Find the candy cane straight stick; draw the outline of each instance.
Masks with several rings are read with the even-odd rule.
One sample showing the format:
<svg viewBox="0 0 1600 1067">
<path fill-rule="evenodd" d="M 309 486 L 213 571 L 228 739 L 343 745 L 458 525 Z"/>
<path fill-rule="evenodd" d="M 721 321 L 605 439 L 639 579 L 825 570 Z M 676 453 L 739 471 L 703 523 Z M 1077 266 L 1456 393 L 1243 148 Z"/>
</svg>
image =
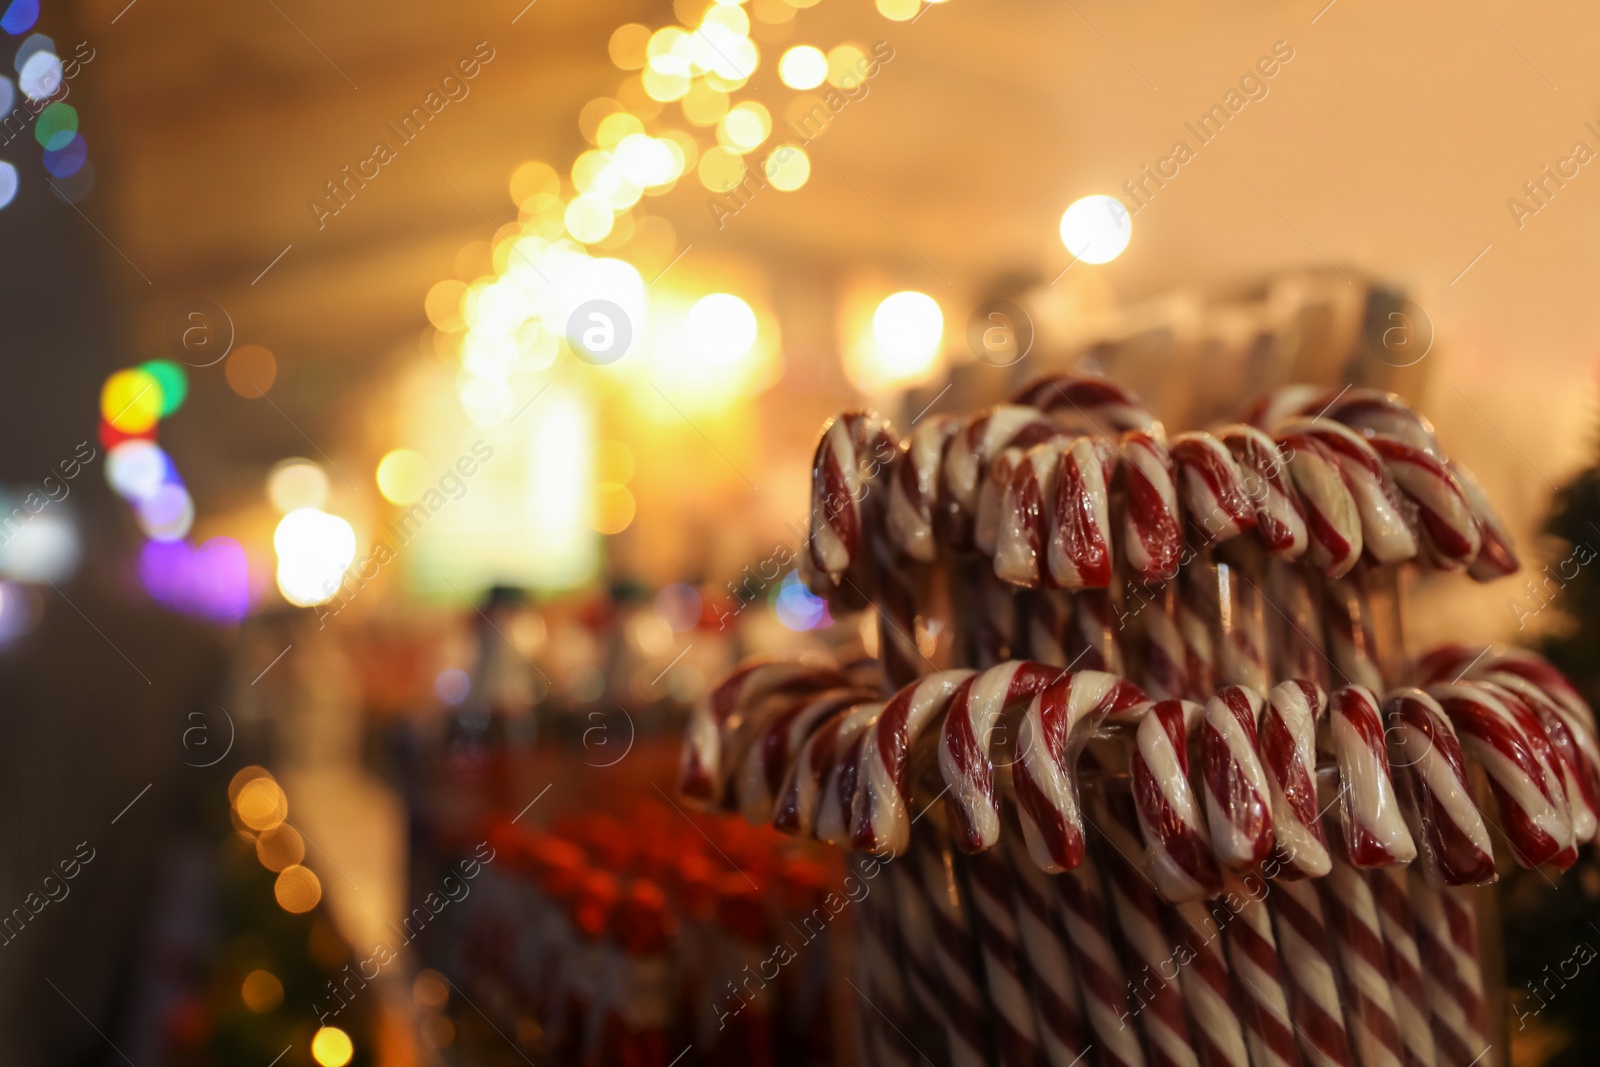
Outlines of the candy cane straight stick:
<svg viewBox="0 0 1600 1067">
<path fill-rule="evenodd" d="M 1483 1060 L 1488 1044 L 1483 1033 L 1483 992 L 1471 903 L 1458 901 L 1455 894 L 1467 891 L 1439 889 L 1430 886 L 1420 872 L 1412 871 L 1411 887 L 1417 920 L 1418 940 L 1425 990 L 1441 1067 L 1468 1067 Z"/>
<path fill-rule="evenodd" d="M 1006 836 L 1009 863 L 1016 876 L 1013 884 L 1019 940 L 1033 976 L 1033 1004 L 1038 1024 L 1043 1061 L 1051 1067 L 1070 1067 L 1084 1058 L 1090 1048 L 1086 1032 L 1081 993 L 1053 901 L 1054 888 L 1051 880 L 1028 859 L 1016 833 Z"/>
<path fill-rule="evenodd" d="M 1334 919 L 1338 950 L 1343 967 L 1346 1013 L 1353 1047 L 1358 1051 L 1362 1067 L 1403 1067 L 1403 1050 L 1390 983 L 1387 955 L 1377 908 L 1371 889 L 1361 872 L 1340 855 L 1334 855 L 1331 876 L 1318 881 L 1324 905 Z"/>
<path fill-rule="evenodd" d="M 947 841 L 931 832 L 920 835 L 907 862 L 915 862 L 926 898 L 931 905 L 930 915 L 935 935 L 935 951 L 944 994 L 943 1014 L 952 1067 L 987 1067 L 988 1030 L 986 998 L 975 979 L 981 965 L 966 914 L 965 894 L 957 879 L 953 854 Z"/>
<path fill-rule="evenodd" d="M 968 873 L 976 927 L 993 1014 L 999 1067 L 1031 1067 L 1040 1059 L 1040 1039 L 1031 996 L 1032 977 L 1019 944 L 1019 932 L 1014 909 L 1011 875 L 1000 853 L 988 850 L 964 857 L 963 865 Z"/>
<path fill-rule="evenodd" d="M 1402 867 L 1388 867 L 1368 872 L 1367 879 L 1372 889 L 1387 951 L 1395 1013 L 1408 1067 L 1435 1067 L 1437 1060 L 1415 929 L 1415 917 L 1408 874 Z"/>
<path fill-rule="evenodd" d="M 1086 1015 L 1096 1039 L 1102 1067 L 1143 1067 L 1145 1061 L 1136 1030 L 1126 1024 L 1128 1009 L 1123 968 L 1111 938 L 1111 921 L 1107 910 L 1097 865 L 1088 857 L 1083 864 L 1054 879 L 1062 921 L 1074 954 Z"/>
<path fill-rule="evenodd" d="M 1354 1067 L 1355 1062 L 1350 1051 L 1335 965 L 1335 947 L 1315 881 L 1276 881 L 1269 899 L 1283 964 L 1293 995 L 1291 999 L 1295 1031 L 1309 1067 Z"/>
</svg>

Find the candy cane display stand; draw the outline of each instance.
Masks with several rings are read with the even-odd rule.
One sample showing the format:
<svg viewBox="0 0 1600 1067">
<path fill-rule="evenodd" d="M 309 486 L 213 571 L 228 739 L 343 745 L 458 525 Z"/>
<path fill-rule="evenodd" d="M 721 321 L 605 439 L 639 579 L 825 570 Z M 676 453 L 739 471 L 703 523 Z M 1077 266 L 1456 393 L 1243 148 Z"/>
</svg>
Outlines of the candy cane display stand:
<svg viewBox="0 0 1600 1067">
<path fill-rule="evenodd" d="M 1492 581 L 1519 566 L 1503 525 L 1472 477 L 1402 398 L 1376 389 L 1281 388 L 1232 420 L 1170 432 L 1129 389 L 1094 374 L 1052 374 L 977 412 L 929 415 L 902 430 L 871 410 L 846 412 L 824 426 L 816 452 L 803 579 L 838 611 L 863 610 L 878 622 L 877 664 L 747 663 L 694 710 L 683 747 L 679 792 L 684 800 L 835 845 L 876 874 L 848 930 L 853 963 L 832 1003 L 852 1019 L 856 1063 L 1374 1067 L 1467 1067 L 1508 1063 L 1487 884 L 1512 864 L 1561 872 L 1595 834 L 1600 802 L 1600 747 L 1591 710 L 1549 665 L 1526 651 L 1460 645 L 1409 657 L 1402 626 L 1408 578 L 1421 568 Z M 763 983 L 745 1011 L 771 1013 L 770 983 Z M 698 1053 L 715 1061 L 719 1030 L 706 1026 Z M 752 930 L 778 906 L 751 900 Z"/>
</svg>

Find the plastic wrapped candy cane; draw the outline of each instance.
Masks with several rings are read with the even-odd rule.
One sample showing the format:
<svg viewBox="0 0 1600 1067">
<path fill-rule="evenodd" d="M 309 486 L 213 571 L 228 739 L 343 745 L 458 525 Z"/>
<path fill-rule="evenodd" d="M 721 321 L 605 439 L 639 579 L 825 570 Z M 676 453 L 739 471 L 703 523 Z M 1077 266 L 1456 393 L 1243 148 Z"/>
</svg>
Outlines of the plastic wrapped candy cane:
<svg viewBox="0 0 1600 1067">
<path fill-rule="evenodd" d="M 952 415 L 935 415 L 925 420 L 911 432 L 896 464 L 889 490 L 885 521 L 890 542 L 909 559 L 922 563 L 932 563 L 937 557 L 937 542 L 934 521 L 942 458 L 949 441 L 960 425 L 960 418 Z"/>
<path fill-rule="evenodd" d="M 869 495 L 898 455 L 898 446 L 888 422 L 873 411 L 852 411 L 841 414 L 827 424 L 816 449 L 813 470 L 809 536 L 801 560 L 803 577 L 812 591 L 844 605 L 861 606 L 869 595 L 867 570 L 870 566 L 868 537 L 879 503 Z"/>
<path fill-rule="evenodd" d="M 1306 557 L 1309 563 L 1330 577 L 1338 577 L 1348 572 L 1360 558 L 1363 547 L 1363 525 L 1356 501 L 1345 481 L 1335 457 L 1314 435 L 1290 433 L 1279 436 L 1278 441 L 1288 457 L 1287 464 L 1306 519 L 1307 539 Z"/>
<path fill-rule="evenodd" d="M 1222 876 L 1210 847 L 1200 805 L 1189 782 L 1188 735 L 1204 713 L 1200 705 L 1191 702 L 1168 700 L 1155 703 L 1145 711 L 1137 729 L 1135 747 L 1131 757 L 1132 789 L 1142 835 L 1147 847 L 1146 871 L 1162 895 L 1170 901 L 1193 901 L 1220 891 Z"/>
<path fill-rule="evenodd" d="M 1038 1026 L 1043 1062 L 1052 1067 L 1071 1067 L 1090 1051 L 1081 995 L 1053 901 L 1053 882 L 1029 860 L 1016 834 L 1005 838 L 1008 862 L 1015 875 L 1013 886 L 1017 907 L 1016 917 L 1020 943 L 1033 975 L 1033 1003 Z"/>
<path fill-rule="evenodd" d="M 792 758 L 824 720 L 843 709 L 872 699 L 874 693 L 862 689 L 844 688 L 826 691 L 805 698 L 786 701 L 784 711 L 771 717 L 758 738 L 745 750 L 737 780 L 738 809 L 748 822 L 759 824 L 768 821 L 772 815 L 774 801 L 782 787 Z"/>
<path fill-rule="evenodd" d="M 1331 876 L 1315 883 L 1322 892 L 1323 904 L 1333 918 L 1346 992 L 1346 1013 L 1351 1041 L 1363 1067 L 1402 1067 L 1405 1061 L 1388 970 L 1388 961 L 1377 906 L 1365 876 L 1341 856 L 1335 855 Z"/>
<path fill-rule="evenodd" d="M 1261 716 L 1258 746 L 1270 793 L 1274 835 L 1280 860 L 1280 877 L 1322 878 L 1328 874 L 1332 864 L 1321 820 L 1321 806 L 1317 791 L 1317 728 L 1326 717 L 1327 695 L 1313 682 L 1292 679 L 1273 688 Z"/>
<path fill-rule="evenodd" d="M 892 697 L 864 739 L 861 750 L 859 776 L 851 819 L 851 842 L 855 848 L 874 853 L 891 852 L 899 856 L 909 845 L 912 822 L 910 768 L 911 755 L 924 731 L 942 718 L 954 698 L 976 674 L 969 670 L 948 670 L 929 675 L 906 687 Z"/>
<path fill-rule="evenodd" d="M 1345 855 L 1352 866 L 1366 868 L 1408 863 L 1416 857 L 1416 849 L 1396 796 L 1385 744 L 1385 731 L 1376 699 L 1368 689 L 1349 685 L 1334 692 L 1330 698 L 1331 742 L 1339 770 L 1339 809 Z"/>
<path fill-rule="evenodd" d="M 1263 705 L 1261 697 L 1248 688 L 1234 685 L 1223 688 L 1205 704 L 1200 730 L 1205 801 L 1213 851 L 1219 863 L 1235 870 L 1251 870 L 1265 860 L 1273 849 L 1274 837 L 1268 779 L 1257 751 L 1257 724 Z"/>
<path fill-rule="evenodd" d="M 1400 785 L 1400 797 L 1420 853 L 1420 863 L 1430 882 L 1454 886 L 1494 880 L 1493 842 L 1474 799 L 1461 745 L 1451 721 L 1437 701 L 1421 690 L 1408 688 L 1391 692 L 1384 705 L 1392 767 Z"/>
<path fill-rule="evenodd" d="M 1293 991 L 1291 1002 L 1295 1031 L 1309 1067 L 1355 1067 L 1345 1023 L 1336 967 L 1336 949 L 1315 880 L 1276 881 L 1268 899 L 1288 984 Z"/>
<path fill-rule="evenodd" d="M 1378 564 L 1392 564 L 1415 558 L 1418 548 L 1416 535 L 1411 527 L 1388 469 L 1368 442 L 1346 426 L 1328 419 L 1310 419 L 1291 422 L 1279 428 L 1280 436 L 1297 441 L 1314 440 L 1333 458 L 1356 505 L 1362 528 L 1362 543 L 1369 556 Z"/>
<path fill-rule="evenodd" d="M 1035 408 L 1016 405 L 998 405 L 968 417 L 952 435 L 945 449 L 941 470 L 941 491 L 938 498 L 943 540 L 954 549 L 963 551 L 973 547 L 974 527 L 981 486 L 993 461 L 1008 448 L 1026 449 L 1057 434 L 1058 429 Z"/>
<path fill-rule="evenodd" d="M 973 904 L 974 925 L 978 938 L 991 1005 L 1000 1067 L 1031 1067 L 1040 1060 L 1040 1037 L 1031 997 L 1031 975 L 1020 944 L 1011 875 L 1000 853 L 989 850 L 963 857 Z"/>
<path fill-rule="evenodd" d="M 1096 863 L 1086 857 L 1083 863 L 1054 880 L 1063 926 L 1074 952 L 1086 1016 L 1095 1037 L 1101 1061 L 1107 1067 L 1143 1067 L 1145 1060 L 1136 1029 L 1126 1024 L 1128 1009 L 1123 968 L 1110 935 L 1111 925 Z"/>
</svg>

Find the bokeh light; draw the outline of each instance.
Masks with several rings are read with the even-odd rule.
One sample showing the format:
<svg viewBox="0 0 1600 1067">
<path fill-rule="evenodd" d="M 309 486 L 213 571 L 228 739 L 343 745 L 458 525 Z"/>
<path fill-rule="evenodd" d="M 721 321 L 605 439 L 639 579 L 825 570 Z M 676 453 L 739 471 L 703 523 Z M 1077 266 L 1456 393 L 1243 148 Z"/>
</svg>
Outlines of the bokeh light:
<svg viewBox="0 0 1600 1067">
<path fill-rule="evenodd" d="M 11 35 L 19 35 L 24 33 L 36 23 L 39 15 L 39 0 L 12 0 L 0 18 L 0 28 Z"/>
<path fill-rule="evenodd" d="M 296 606 L 309 606 L 325 603 L 339 593 L 342 578 L 355 559 L 357 545 L 354 530 L 345 519 L 311 508 L 301 508 L 290 512 L 279 522 L 274 535 L 274 546 L 278 556 L 277 583 L 285 599 Z"/>
<path fill-rule="evenodd" d="M 329 490 L 328 477 L 319 464 L 303 458 L 288 458 L 277 463 L 269 473 L 267 481 L 268 497 L 275 509 L 284 514 L 303 508 L 320 508 L 327 502 Z"/>
<path fill-rule="evenodd" d="M 600 483 L 595 490 L 595 510 L 593 520 L 594 529 L 601 534 L 614 535 L 628 528 L 636 514 L 636 501 L 631 491 L 625 486 L 614 483 Z"/>
<path fill-rule="evenodd" d="M 1075 201 L 1063 214 L 1060 225 L 1060 236 L 1067 249 L 1078 259 L 1091 264 L 1101 264 L 1113 260 L 1123 252 L 1131 239 L 1131 217 L 1125 205 L 1115 197 L 1095 193 Z"/>
<path fill-rule="evenodd" d="M 38 51 L 29 56 L 19 69 L 18 88 L 30 99 L 36 101 L 47 99 L 59 91 L 63 77 L 62 62 L 52 51 Z"/>
<path fill-rule="evenodd" d="M 809 45 L 800 45 L 786 50 L 779 62 L 779 76 L 785 85 L 795 90 L 807 90 L 815 88 L 826 80 L 828 72 L 828 59 L 820 49 Z"/>
<path fill-rule="evenodd" d="M 335 1027 L 322 1027 L 314 1035 L 311 1046 L 313 1058 L 320 1067 L 344 1067 L 353 1057 L 353 1044 L 345 1032 Z"/>
<path fill-rule="evenodd" d="M 596 448 L 595 463 L 596 479 L 600 482 L 613 482 L 624 485 L 631 481 L 636 469 L 636 462 L 633 452 L 624 442 L 616 440 L 606 440 L 598 443 Z"/>
<path fill-rule="evenodd" d="M 241 987 L 241 999 L 250 1010 L 258 1014 L 266 1013 L 276 1008 L 283 1001 L 283 987 L 281 981 L 273 974 L 265 970 L 257 969 L 250 972 L 245 978 Z"/>
<path fill-rule="evenodd" d="M 741 155 L 721 146 L 708 149 L 701 157 L 698 168 L 698 174 L 704 187 L 712 192 L 723 193 L 730 191 L 744 180 L 746 165 Z"/>
<path fill-rule="evenodd" d="M 596 196 L 585 193 L 574 198 L 566 208 L 564 219 L 568 232 L 577 240 L 586 244 L 593 244 L 603 239 L 610 233 L 616 219 L 609 203 Z"/>
<path fill-rule="evenodd" d="M 832 620 L 822 599 L 815 596 L 800 582 L 798 572 L 792 570 L 778 587 L 773 606 L 780 623 L 791 631 L 802 632 L 830 624 Z"/>
<path fill-rule="evenodd" d="M 37 583 L 64 581 L 76 569 L 81 557 L 82 545 L 76 524 L 68 513 L 57 507 L 51 507 L 37 513 L 20 527 L 6 527 L 7 536 L 0 540 L 0 573 L 8 578 Z M 23 499 L 0 493 L 0 515 L 12 516 L 18 508 L 26 509 Z"/>
<path fill-rule="evenodd" d="M 187 374 L 181 365 L 171 359 L 158 359 L 141 364 L 138 369 L 147 373 L 155 379 L 160 387 L 162 396 L 160 411 L 160 418 L 167 418 L 180 408 L 187 396 L 188 388 Z"/>
<path fill-rule="evenodd" d="M 644 67 L 648 59 L 647 48 L 651 38 L 651 32 L 647 27 L 637 23 L 629 23 L 621 26 L 613 32 L 608 45 L 608 52 L 613 63 L 621 70 L 638 70 Z"/>
<path fill-rule="evenodd" d="M 723 146 L 741 154 L 751 151 L 765 141 L 771 131 L 771 115 L 763 105 L 753 102 L 744 102 L 730 109 L 723 118 L 718 129 L 718 140 Z"/>
<path fill-rule="evenodd" d="M 139 567 L 141 582 L 153 600 L 175 610 L 222 623 L 238 622 L 247 613 L 250 599 L 250 580 L 248 559 L 241 545 L 230 537 L 214 537 L 195 549 L 183 541 L 149 541 L 141 551 Z"/>
<path fill-rule="evenodd" d="M 18 173 L 14 165 L 8 162 L 0 161 L 0 209 L 8 206 L 14 198 L 18 188 Z"/>
<path fill-rule="evenodd" d="M 224 367 L 226 379 L 231 389 L 238 395 L 247 399 L 257 399 L 263 396 L 271 389 L 277 375 L 277 364 L 273 353 L 262 345 L 244 345 L 233 350 L 229 355 Z"/>
<path fill-rule="evenodd" d="M 305 846 L 303 838 L 296 829 L 285 822 L 261 833 L 256 840 L 257 857 L 262 866 L 271 871 L 279 872 L 302 861 L 305 855 Z"/>
<path fill-rule="evenodd" d="M 66 147 L 78 129 L 78 114 L 72 106 L 58 101 L 45 107 L 36 120 L 34 134 L 38 143 L 48 150 L 58 150 Z M 9 83 L 6 91 L 9 96 Z"/>
<path fill-rule="evenodd" d="M 194 503 L 186 487 L 178 481 L 165 481 L 148 497 L 138 500 L 135 505 L 138 521 L 146 536 L 159 541 L 177 541 L 187 536 L 193 524 L 195 513 Z"/>
<path fill-rule="evenodd" d="M 283 791 L 276 781 L 269 776 L 262 775 L 252 778 L 240 788 L 233 802 L 239 821 L 252 830 L 263 831 L 271 829 L 281 824 L 287 816 L 287 800 Z"/>
<path fill-rule="evenodd" d="M 375 478 L 381 494 L 390 503 L 398 505 L 410 505 L 420 498 L 427 487 L 426 473 L 422 456 L 414 450 L 402 448 L 393 450 L 384 455 L 377 466 Z"/>
<path fill-rule="evenodd" d="M 114 491 L 127 500 L 136 502 L 149 499 L 168 481 L 175 477 L 176 471 L 169 457 L 156 443 L 144 439 L 132 439 L 121 442 L 108 451 L 106 465 L 107 479 Z"/>
<path fill-rule="evenodd" d="M 835 87 L 852 89 L 863 82 L 868 65 L 864 51 L 854 44 L 841 44 L 830 50 L 826 55 L 828 67 L 827 82 Z"/>
<path fill-rule="evenodd" d="M 877 11 L 890 21 L 907 21 L 915 18 L 921 6 L 921 0 L 876 0 Z"/>
<path fill-rule="evenodd" d="M 679 583 L 663 587 L 656 595 L 654 605 L 656 613 L 665 620 L 674 632 L 682 633 L 693 629 L 699 624 L 702 608 L 702 600 L 697 590 L 691 585 Z"/>
<path fill-rule="evenodd" d="M 47 171 L 57 179 L 69 178 L 77 174 L 84 166 L 87 161 L 87 143 L 81 135 L 73 133 L 60 149 L 47 149 L 43 154 L 43 163 Z"/>
<path fill-rule="evenodd" d="M 690 346 L 702 357 L 716 363 L 731 363 L 746 355 L 754 345 L 758 334 L 757 318 L 749 305 L 737 296 L 725 293 L 715 293 L 703 297 L 693 305 L 686 320 Z"/>
<path fill-rule="evenodd" d="M 434 680 L 434 691 L 441 701 L 452 706 L 460 705 L 470 693 L 470 678 L 465 671 L 455 668 L 447 668 L 439 673 Z"/>
<path fill-rule="evenodd" d="M 793 191 L 803 186 L 809 178 L 811 167 L 809 157 L 801 147 L 781 143 L 767 158 L 764 167 L 768 182 L 781 191 Z"/>
<path fill-rule="evenodd" d="M 904 376 L 919 373 L 931 365 L 938 352 L 943 330 L 943 316 L 938 303 L 927 294 L 908 290 L 891 295 L 879 305 L 873 317 L 873 332 L 879 347 L 894 369 Z"/>
<path fill-rule="evenodd" d="M 100 403 L 102 417 L 109 425 L 126 434 L 141 434 L 153 427 L 160 417 L 164 402 L 161 386 L 156 378 L 143 369 L 129 368 L 112 373 L 102 388 Z"/>
<path fill-rule="evenodd" d="M 314 873 L 303 865 L 296 864 L 287 867 L 279 873 L 274 886 L 274 895 L 280 907 L 291 913 L 300 914 L 311 910 L 320 902 L 322 894 L 320 882 Z M 335 1061 L 339 1063 L 348 1062 L 347 1054 L 344 1060 Z"/>
</svg>

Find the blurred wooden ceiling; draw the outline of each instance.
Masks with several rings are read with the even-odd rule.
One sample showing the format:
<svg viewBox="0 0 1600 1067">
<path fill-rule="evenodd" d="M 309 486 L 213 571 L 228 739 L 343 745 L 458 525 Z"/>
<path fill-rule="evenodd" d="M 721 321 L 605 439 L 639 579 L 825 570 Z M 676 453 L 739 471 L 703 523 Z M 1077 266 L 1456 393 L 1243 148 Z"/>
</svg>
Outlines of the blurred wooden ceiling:
<svg viewBox="0 0 1600 1067">
<path fill-rule="evenodd" d="M 651 205 L 675 223 L 679 242 L 749 257 L 780 287 L 789 271 L 836 272 L 866 264 L 939 296 L 955 329 L 991 279 L 1010 270 L 1051 276 L 1068 262 L 1054 231 L 1064 205 L 1089 192 L 1119 192 L 1282 41 L 1294 58 L 1139 214 L 1128 254 L 1069 281 L 1138 296 L 1177 284 L 1241 278 L 1288 265 L 1347 264 L 1407 285 L 1437 323 L 1444 352 L 1426 404 L 1484 448 L 1475 463 L 1516 490 L 1531 473 L 1505 442 L 1538 456 L 1551 478 L 1584 458 L 1592 399 L 1600 178 L 1581 174 L 1519 231 L 1505 203 L 1580 138 L 1600 147 L 1584 121 L 1600 117 L 1600 73 L 1588 53 L 1600 13 L 1543 2 L 1431 0 L 1400 8 L 1348 0 L 1222 6 L 949 0 L 908 23 L 889 22 L 863 0 L 823 0 L 768 37 L 750 94 L 780 115 L 791 94 L 776 79 L 776 57 L 789 43 L 890 42 L 895 58 L 812 147 L 812 180 L 799 193 L 764 196 L 720 232 L 693 177 Z M 105 237 L 102 262 L 125 324 L 123 361 L 164 354 L 166 321 L 183 302 L 206 297 L 229 311 L 241 341 L 267 344 L 280 360 L 273 408 L 234 397 L 217 374 L 198 373 L 193 414 L 173 425 L 171 446 L 216 468 L 199 490 L 315 444 L 337 453 L 373 383 L 417 348 L 427 287 L 454 274 L 458 251 L 516 217 L 506 183 L 517 163 L 538 157 L 564 171 L 584 145 L 575 119 L 586 100 L 615 93 L 624 76 L 606 57 L 611 30 L 629 20 L 655 27 L 674 21 L 671 3 L 539 1 L 315 5 L 299 0 L 80 0 L 67 17 L 48 12 L 41 30 L 94 46 L 79 107 L 99 185 L 79 207 Z M 463 101 L 451 105 L 320 231 L 309 203 L 482 40 L 495 50 Z"/>
</svg>

